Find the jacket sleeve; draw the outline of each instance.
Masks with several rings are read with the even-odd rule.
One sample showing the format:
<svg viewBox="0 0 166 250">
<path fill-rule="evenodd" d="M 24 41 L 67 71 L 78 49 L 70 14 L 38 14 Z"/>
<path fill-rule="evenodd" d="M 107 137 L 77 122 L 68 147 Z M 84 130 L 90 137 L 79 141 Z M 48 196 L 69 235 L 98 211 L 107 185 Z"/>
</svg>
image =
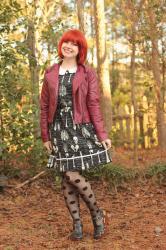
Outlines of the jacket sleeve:
<svg viewBox="0 0 166 250">
<path fill-rule="evenodd" d="M 47 71 L 46 69 L 44 76 L 44 78 L 41 92 L 40 99 L 40 120 L 41 136 L 43 142 L 49 141 L 50 140 L 49 131 L 48 121 L 49 105 L 49 95 L 48 84 L 46 79 L 46 75 Z"/>
<path fill-rule="evenodd" d="M 95 70 L 91 68 L 91 69 L 88 70 L 88 87 L 87 102 L 87 106 L 90 116 L 92 122 L 94 126 L 99 140 L 102 141 L 108 138 L 108 134 L 105 129 L 104 127 L 104 123 L 103 118 L 101 113 L 100 104 L 100 97 L 99 86 Z"/>
</svg>

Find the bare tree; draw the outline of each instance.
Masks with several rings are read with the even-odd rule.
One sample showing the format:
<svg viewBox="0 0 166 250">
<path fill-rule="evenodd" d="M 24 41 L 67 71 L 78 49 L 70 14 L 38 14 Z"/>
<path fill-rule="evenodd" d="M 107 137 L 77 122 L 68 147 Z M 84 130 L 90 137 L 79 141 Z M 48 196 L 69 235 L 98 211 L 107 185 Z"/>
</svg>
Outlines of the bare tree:
<svg viewBox="0 0 166 250">
<path fill-rule="evenodd" d="M 111 129 L 112 123 L 111 97 L 110 81 L 109 74 L 109 65 L 106 47 L 106 34 L 105 25 L 104 4 L 104 0 L 99 1 L 95 0 L 94 1 L 94 8 L 95 22 L 96 38 L 97 52 L 98 72 L 99 80 L 101 95 L 101 103 L 102 109 L 104 116 L 104 120 L 108 131 L 112 130 Z"/>
<path fill-rule="evenodd" d="M 164 108 L 164 93 L 163 95 L 164 88 L 161 75 L 162 70 L 161 69 L 160 58 L 160 54 L 158 45 L 159 41 L 159 31 L 157 25 L 157 18 L 156 14 L 154 10 L 153 4 L 152 2 L 147 0 L 146 3 L 146 9 L 147 17 L 149 28 L 149 34 L 151 41 L 152 45 L 151 64 L 153 74 L 155 83 L 154 87 L 156 92 L 157 106 L 156 105 L 157 116 L 157 120 L 158 140 L 159 146 L 162 148 L 166 148 L 166 114 Z"/>
<path fill-rule="evenodd" d="M 39 137 L 40 133 L 39 126 L 39 74 L 38 61 L 36 55 L 36 45 L 35 26 L 36 6 L 35 2 L 31 7 L 29 7 L 28 19 L 28 23 L 27 40 L 27 44 L 29 51 L 28 57 L 29 63 L 30 72 L 31 80 L 31 84 L 32 102 L 33 106 L 34 104 L 34 109 L 35 111 L 33 112 L 34 116 L 33 120 L 34 138 L 34 140 Z"/>
<path fill-rule="evenodd" d="M 144 2 L 144 0 L 141 0 L 138 5 L 134 4 L 133 1 L 130 0 L 126 2 L 127 6 L 126 5 L 126 9 L 128 5 L 129 12 L 127 12 L 129 15 L 131 28 L 130 33 L 131 54 L 130 76 L 131 88 L 131 98 L 134 111 L 134 138 L 133 136 L 134 142 L 134 165 L 137 165 L 138 163 L 138 132 L 137 128 L 138 118 L 138 110 L 136 98 L 136 91 L 135 72 L 135 68 L 136 48 L 136 41 L 137 39 L 136 35 L 137 33 L 136 32 L 139 19 L 139 14 Z"/>
<path fill-rule="evenodd" d="M 84 33 L 85 29 L 84 24 L 84 0 L 76 0 L 77 8 L 77 12 L 79 25 L 79 29 Z"/>
</svg>

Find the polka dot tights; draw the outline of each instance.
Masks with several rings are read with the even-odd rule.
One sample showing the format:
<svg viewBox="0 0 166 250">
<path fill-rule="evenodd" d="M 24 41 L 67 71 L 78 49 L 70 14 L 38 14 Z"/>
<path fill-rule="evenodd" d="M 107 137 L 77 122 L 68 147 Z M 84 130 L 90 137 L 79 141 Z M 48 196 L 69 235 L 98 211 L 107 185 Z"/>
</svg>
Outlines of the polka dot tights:
<svg viewBox="0 0 166 250">
<path fill-rule="evenodd" d="M 79 195 L 83 199 L 90 211 L 92 217 L 95 217 L 99 211 L 93 191 L 92 191 L 90 183 L 78 172 L 74 172 L 68 171 L 64 173 L 62 181 L 62 188 L 66 205 L 70 213 L 73 220 L 74 221 L 80 221 L 80 212 Z"/>
</svg>

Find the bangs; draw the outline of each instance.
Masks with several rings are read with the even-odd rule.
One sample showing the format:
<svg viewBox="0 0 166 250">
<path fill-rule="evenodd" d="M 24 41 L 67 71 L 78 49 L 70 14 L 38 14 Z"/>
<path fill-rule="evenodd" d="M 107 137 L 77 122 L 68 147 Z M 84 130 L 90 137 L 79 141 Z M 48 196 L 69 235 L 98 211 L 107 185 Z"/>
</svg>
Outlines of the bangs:
<svg viewBox="0 0 166 250">
<path fill-rule="evenodd" d="M 78 46 L 79 44 L 79 40 L 74 34 L 70 33 L 67 34 L 62 38 L 63 42 L 69 42 L 70 41 L 77 44 Z"/>
</svg>

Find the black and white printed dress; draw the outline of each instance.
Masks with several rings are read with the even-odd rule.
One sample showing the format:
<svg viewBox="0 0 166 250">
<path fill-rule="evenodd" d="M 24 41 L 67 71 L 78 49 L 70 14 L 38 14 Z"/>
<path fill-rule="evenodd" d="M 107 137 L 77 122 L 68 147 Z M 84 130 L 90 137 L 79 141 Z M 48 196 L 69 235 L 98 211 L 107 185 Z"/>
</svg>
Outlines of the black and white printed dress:
<svg viewBox="0 0 166 250">
<path fill-rule="evenodd" d="M 69 170 L 71 171 L 88 170 L 92 168 L 97 166 L 106 164 L 112 161 L 109 151 L 105 149 L 98 139 L 96 133 L 94 126 L 91 122 L 79 124 L 74 124 L 73 120 L 72 101 L 72 81 L 76 71 L 76 67 L 66 71 L 60 66 L 59 75 L 59 81 L 58 102 L 57 106 L 56 115 L 52 123 L 49 128 L 49 131 L 53 147 L 53 149 L 49 157 L 47 165 L 48 168 L 55 168 L 58 172 L 62 173 Z"/>
</svg>

